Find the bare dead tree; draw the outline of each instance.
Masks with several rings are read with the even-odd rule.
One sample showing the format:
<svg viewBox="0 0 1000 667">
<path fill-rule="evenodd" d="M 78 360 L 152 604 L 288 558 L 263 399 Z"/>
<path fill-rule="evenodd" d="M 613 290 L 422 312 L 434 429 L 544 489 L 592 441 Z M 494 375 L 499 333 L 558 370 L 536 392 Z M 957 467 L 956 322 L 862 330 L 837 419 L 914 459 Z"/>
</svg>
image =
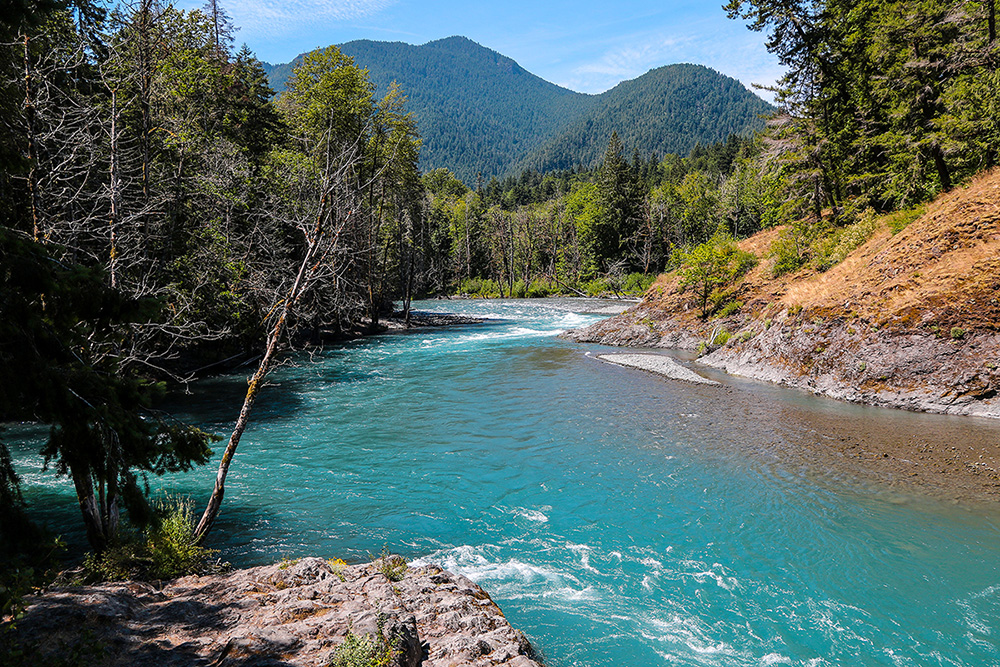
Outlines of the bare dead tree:
<svg viewBox="0 0 1000 667">
<path fill-rule="evenodd" d="M 254 374 L 248 379 L 248 387 L 241 410 L 221 459 L 212 493 L 195 531 L 195 538 L 201 543 L 210 532 L 218 516 L 225 491 L 226 478 L 264 381 L 275 365 L 280 348 L 291 326 L 303 297 L 322 283 L 332 284 L 335 289 L 347 266 L 341 261 L 346 250 L 342 239 L 361 203 L 361 191 L 355 186 L 354 176 L 362 158 L 360 142 L 338 148 L 331 142 L 326 142 L 325 161 L 318 182 L 312 207 L 312 219 L 308 222 L 294 213 L 291 222 L 303 235 L 304 249 L 293 280 L 277 295 L 272 305 L 272 315 L 263 355 Z"/>
</svg>

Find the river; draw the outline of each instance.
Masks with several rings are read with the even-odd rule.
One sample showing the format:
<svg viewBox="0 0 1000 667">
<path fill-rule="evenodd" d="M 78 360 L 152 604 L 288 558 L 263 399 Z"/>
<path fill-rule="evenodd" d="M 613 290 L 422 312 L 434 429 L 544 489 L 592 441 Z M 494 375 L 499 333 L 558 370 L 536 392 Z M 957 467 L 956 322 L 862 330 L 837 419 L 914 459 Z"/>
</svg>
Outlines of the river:
<svg viewBox="0 0 1000 667">
<path fill-rule="evenodd" d="M 308 555 L 360 560 L 387 548 L 419 562 L 437 562 L 484 585 L 515 627 L 524 630 L 550 667 L 689 665 L 994 665 L 1000 663 L 1000 508 L 987 504 L 957 504 L 880 485 L 811 453 L 823 446 L 823 435 L 806 415 L 863 426 L 872 440 L 886 432 L 941 433 L 941 438 L 1000 437 L 1000 426 L 991 423 L 863 408 L 698 370 L 724 383 L 721 387 L 692 385 L 595 360 L 600 348 L 558 339 L 557 332 L 598 320 L 573 300 L 424 302 L 417 309 L 489 317 L 484 324 L 379 336 L 339 345 L 281 368 L 264 391 L 233 466 L 213 543 L 237 567 Z M 200 382 L 174 405 L 181 417 L 225 434 L 238 412 L 245 378 L 235 375 Z M 13 448 L 29 501 L 42 505 L 70 504 L 70 485 L 38 470 L 40 459 L 24 446 Z M 215 466 L 150 483 L 155 488 L 205 499 Z M 46 515 L 57 530 L 80 536 L 72 513 L 51 509 Z"/>
</svg>

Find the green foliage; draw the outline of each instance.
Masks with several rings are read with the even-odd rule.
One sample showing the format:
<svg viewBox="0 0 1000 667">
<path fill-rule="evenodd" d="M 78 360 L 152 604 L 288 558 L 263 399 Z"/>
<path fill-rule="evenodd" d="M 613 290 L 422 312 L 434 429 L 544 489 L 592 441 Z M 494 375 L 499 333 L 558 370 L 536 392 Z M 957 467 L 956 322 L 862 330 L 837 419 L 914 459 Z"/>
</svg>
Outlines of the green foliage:
<svg viewBox="0 0 1000 667">
<path fill-rule="evenodd" d="M 0 353 L 0 416 L 37 419 L 54 425 L 41 452 L 59 473 L 72 475 L 81 501 L 98 506 L 96 488 L 101 487 L 102 515 L 84 514 L 88 535 L 96 549 L 113 536 L 114 505 L 121 501 L 139 521 L 148 513 L 135 470 L 158 474 L 187 470 L 208 460 L 210 434 L 166 419 L 149 410 L 151 400 L 161 388 L 124 371 L 106 351 L 113 343 L 117 325 L 150 317 L 152 303 L 130 300 L 107 287 L 101 270 L 54 262 L 47 249 L 0 227 L 0 255 L 7 270 L 3 275 L 0 333 L 7 344 Z"/>
<path fill-rule="evenodd" d="M 872 209 L 867 209 L 860 215 L 858 220 L 849 226 L 835 230 L 824 238 L 818 239 L 814 246 L 814 257 L 813 262 L 818 271 L 825 271 L 843 261 L 850 253 L 864 244 L 874 235 L 880 224 L 878 218 Z"/>
<path fill-rule="evenodd" d="M 542 298 L 561 293 L 557 285 L 547 279 L 541 278 L 537 278 L 528 285 L 526 296 L 529 298 Z"/>
<path fill-rule="evenodd" d="M 966 334 L 966 332 L 963 328 L 959 327 L 953 327 L 950 331 L 950 335 L 953 340 L 960 340 L 964 338 Z"/>
<path fill-rule="evenodd" d="M 397 582 L 403 579 L 408 569 L 408 565 L 405 559 L 397 555 L 390 554 L 387 546 L 384 546 L 379 557 L 376 560 L 378 571 L 388 578 L 391 582 Z"/>
<path fill-rule="evenodd" d="M 611 239 L 613 232 L 605 223 L 607 216 L 603 208 L 599 188 L 595 183 L 583 183 L 575 186 L 565 201 L 566 214 L 575 224 L 576 234 L 580 241 L 582 256 L 581 268 L 584 275 L 594 276 L 600 269 L 598 263 L 602 257 L 618 250 Z"/>
<path fill-rule="evenodd" d="M 889 228 L 893 235 L 897 234 L 907 227 L 910 223 L 916 220 L 922 216 L 926 210 L 926 206 L 921 205 L 910 209 L 896 212 L 888 216 L 886 221 Z"/>
<path fill-rule="evenodd" d="M 601 280 L 603 284 L 591 286 L 590 293 L 642 294 L 639 275 L 652 276 L 660 270 L 677 268 L 672 248 L 705 241 L 717 231 L 733 227 L 749 232 L 777 220 L 778 212 L 769 208 L 764 215 L 764 197 L 753 198 L 750 181 L 776 183 L 780 180 L 765 163 L 760 143 L 733 136 L 717 145 L 697 146 L 687 158 L 669 155 L 661 161 L 634 154 L 628 163 L 623 159 L 620 142 L 611 142 L 601 169 L 564 171 L 543 175 L 530 170 L 502 181 L 492 180 L 477 192 L 470 192 L 446 170 L 438 170 L 423 178 L 431 193 L 428 206 L 432 237 L 447 240 L 434 250 L 447 258 L 445 283 L 459 293 L 484 296 L 530 296 L 545 293 L 586 294 L 586 282 Z M 746 183 L 732 188 L 726 185 L 740 168 Z M 495 288 L 478 280 L 493 280 Z M 549 284 L 540 290 L 539 280 Z"/>
<path fill-rule="evenodd" d="M 741 301 L 731 301 L 722 306 L 715 314 L 715 317 L 720 318 L 724 318 L 739 311 L 745 304 Z"/>
<path fill-rule="evenodd" d="M 716 333 L 711 342 L 711 347 L 717 348 L 726 345 L 731 337 L 731 333 L 727 329 L 723 328 Z"/>
<path fill-rule="evenodd" d="M 716 208 L 718 204 L 716 191 L 708 175 L 700 170 L 687 173 L 677 188 L 677 194 L 680 200 L 680 223 L 683 230 L 683 237 L 692 243 L 698 244 L 704 243 L 715 234 L 719 227 Z"/>
<path fill-rule="evenodd" d="M 497 298 L 501 297 L 499 285 L 494 281 L 489 279 L 473 278 L 469 278 L 463 280 L 459 285 L 456 292 L 461 295 L 477 298 Z"/>
<path fill-rule="evenodd" d="M 725 288 L 744 275 L 757 264 L 758 260 L 753 254 L 740 250 L 731 238 L 723 234 L 717 234 L 712 239 L 680 254 L 680 287 L 685 288 L 694 288 L 699 304 L 702 318 L 706 318 L 728 298 L 729 294 Z"/>
<path fill-rule="evenodd" d="M 777 277 L 797 270 L 806 264 L 812 256 L 813 243 L 827 230 L 826 222 L 803 218 L 790 223 L 772 244 L 768 255 L 773 258 L 772 271 L 773 276 Z"/>
<path fill-rule="evenodd" d="M 786 219 L 810 214 L 817 219 L 828 209 L 836 216 L 858 203 L 882 212 L 911 207 L 997 163 L 1000 132 L 1000 81 L 997 71 L 1000 43 L 995 37 L 995 6 L 993 2 L 905 0 L 898 2 L 787 2 L 783 0 L 732 0 L 725 6 L 731 18 L 745 18 L 753 30 L 769 32 L 767 47 L 788 71 L 778 84 L 777 98 L 783 112 L 768 130 L 774 157 L 788 176 L 784 195 Z"/>
<path fill-rule="evenodd" d="M 617 133 L 613 133 L 607 147 L 596 185 L 596 202 L 598 214 L 586 219 L 586 223 L 579 228 L 580 238 L 593 263 L 603 271 L 608 270 L 615 259 L 621 257 L 624 246 L 635 234 L 640 222 L 643 194 L 636 174 L 622 156 L 622 146 Z"/>
<path fill-rule="evenodd" d="M 622 292 L 631 295 L 641 295 L 647 292 L 657 277 L 655 274 L 631 273 L 625 279 L 622 284 Z"/>
<path fill-rule="evenodd" d="M 332 46 L 307 53 L 293 72 L 286 89 L 279 99 L 279 104 L 292 125 L 304 131 L 307 139 L 307 152 L 323 150 L 328 142 L 338 145 L 355 141 L 362 135 L 374 109 L 373 86 L 368 79 L 365 72 L 356 66 L 351 58 L 342 54 L 337 47 Z"/>
<path fill-rule="evenodd" d="M 219 571 L 227 566 L 217 561 L 217 551 L 198 546 L 194 532 L 195 522 L 192 500 L 185 498 L 166 498 L 158 501 L 155 506 L 155 518 L 151 525 L 141 531 L 125 528 L 114 543 L 100 553 L 90 553 L 85 557 L 84 566 L 88 579 L 95 581 L 143 580 L 171 579 L 192 574 L 205 574 Z"/>
<path fill-rule="evenodd" d="M 607 295 L 611 292 L 610 286 L 607 278 L 596 278 L 596 279 L 588 281 L 583 284 L 583 291 L 590 297 L 599 297 Z"/>
<path fill-rule="evenodd" d="M 439 168 L 428 172 L 422 178 L 424 185 L 428 192 L 437 197 L 450 197 L 460 198 L 465 196 L 469 190 L 466 186 L 447 169 L 443 168 Z"/>
<path fill-rule="evenodd" d="M 388 667 L 394 663 L 395 651 L 389 642 L 385 640 L 381 633 L 377 635 L 359 635 L 349 630 L 343 642 L 334 650 L 329 667 Z"/>
</svg>

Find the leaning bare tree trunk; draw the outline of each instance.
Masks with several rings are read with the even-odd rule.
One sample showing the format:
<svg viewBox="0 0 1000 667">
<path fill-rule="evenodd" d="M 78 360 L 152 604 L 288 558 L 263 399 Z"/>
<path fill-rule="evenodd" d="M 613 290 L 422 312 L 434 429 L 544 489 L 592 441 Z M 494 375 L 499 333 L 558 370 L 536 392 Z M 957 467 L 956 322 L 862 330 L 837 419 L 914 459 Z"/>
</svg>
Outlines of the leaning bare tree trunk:
<svg viewBox="0 0 1000 667">
<path fill-rule="evenodd" d="M 316 265 L 323 240 L 323 220 L 326 214 L 326 202 L 324 201 L 317 219 L 313 235 L 308 241 L 307 249 L 300 266 L 295 281 L 285 297 L 280 314 L 268 336 L 266 350 L 257 370 L 250 379 L 242 408 L 220 463 L 214 488 L 205 510 L 195 530 L 195 539 L 200 544 L 209 533 L 219 513 L 225 490 L 225 481 L 233 458 L 249 420 L 250 414 L 264 380 L 272 368 L 291 310 L 308 283 L 312 273 L 316 270 Z"/>
</svg>

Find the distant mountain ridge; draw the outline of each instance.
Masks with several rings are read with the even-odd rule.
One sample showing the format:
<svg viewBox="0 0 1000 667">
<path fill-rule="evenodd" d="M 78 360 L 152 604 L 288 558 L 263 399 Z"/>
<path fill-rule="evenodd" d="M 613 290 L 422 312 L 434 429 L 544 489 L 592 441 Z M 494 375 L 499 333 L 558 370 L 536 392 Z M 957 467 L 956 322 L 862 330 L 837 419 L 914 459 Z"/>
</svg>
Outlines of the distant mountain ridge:
<svg viewBox="0 0 1000 667">
<path fill-rule="evenodd" d="M 407 108 L 414 113 L 423 142 L 420 165 L 424 170 L 446 167 L 471 186 L 480 174 L 485 179 L 531 168 L 541 171 L 596 163 L 613 131 L 617 131 L 627 152 L 687 154 L 696 144 L 714 143 L 734 134 L 743 134 L 763 126 L 761 117 L 774 109 L 735 80 L 700 65 L 673 65 L 661 67 L 599 95 L 588 95 L 562 88 L 530 73 L 513 60 L 463 37 L 451 37 L 416 46 L 398 42 L 352 41 L 338 47 L 366 70 L 381 96 L 395 80 L 408 98 Z M 273 88 L 280 92 L 300 57 L 289 64 L 264 66 Z"/>
</svg>

